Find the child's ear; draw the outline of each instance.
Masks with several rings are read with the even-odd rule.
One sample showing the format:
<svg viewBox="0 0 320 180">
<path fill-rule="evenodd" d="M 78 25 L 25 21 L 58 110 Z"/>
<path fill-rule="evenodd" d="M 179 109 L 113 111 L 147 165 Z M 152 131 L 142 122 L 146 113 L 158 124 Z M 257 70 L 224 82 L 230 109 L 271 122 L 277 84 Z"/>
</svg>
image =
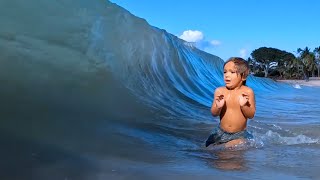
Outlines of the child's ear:
<svg viewBox="0 0 320 180">
<path fill-rule="evenodd" d="M 245 81 L 247 79 L 249 72 L 249 70 L 247 70 L 247 71 L 241 74 L 242 78 L 242 81 Z"/>
</svg>

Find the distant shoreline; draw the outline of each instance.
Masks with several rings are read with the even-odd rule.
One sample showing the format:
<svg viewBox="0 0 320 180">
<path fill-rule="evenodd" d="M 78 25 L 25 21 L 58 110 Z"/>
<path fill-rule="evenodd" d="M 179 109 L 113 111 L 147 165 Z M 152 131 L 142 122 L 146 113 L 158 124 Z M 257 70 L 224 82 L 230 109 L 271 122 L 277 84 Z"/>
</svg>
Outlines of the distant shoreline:
<svg viewBox="0 0 320 180">
<path fill-rule="evenodd" d="M 320 78 L 318 77 L 314 78 L 310 78 L 309 81 L 301 80 L 276 80 L 277 82 L 281 82 L 290 84 L 295 85 L 297 84 L 301 86 L 315 86 L 320 87 Z"/>
</svg>

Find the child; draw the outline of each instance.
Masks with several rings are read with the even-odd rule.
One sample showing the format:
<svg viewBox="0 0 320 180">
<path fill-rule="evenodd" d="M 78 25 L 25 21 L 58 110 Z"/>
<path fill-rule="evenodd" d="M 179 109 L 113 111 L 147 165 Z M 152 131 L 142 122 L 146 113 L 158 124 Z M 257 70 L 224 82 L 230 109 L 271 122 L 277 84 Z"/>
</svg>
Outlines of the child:
<svg viewBox="0 0 320 180">
<path fill-rule="evenodd" d="M 220 87 L 215 90 L 213 103 L 211 108 L 212 116 L 220 116 L 220 122 L 219 127 L 215 128 L 213 133 L 209 136 L 206 142 L 206 148 L 211 144 L 215 145 L 220 144 L 224 144 L 226 148 L 232 147 L 235 145 L 244 143 L 244 139 L 252 137 L 246 130 L 247 122 L 248 118 L 252 119 L 254 116 L 256 108 L 255 107 L 255 100 L 254 93 L 252 89 L 246 86 L 246 79 L 249 73 L 249 67 L 247 63 L 244 59 L 237 57 L 231 57 L 224 65 L 224 77 L 225 87 Z"/>
</svg>

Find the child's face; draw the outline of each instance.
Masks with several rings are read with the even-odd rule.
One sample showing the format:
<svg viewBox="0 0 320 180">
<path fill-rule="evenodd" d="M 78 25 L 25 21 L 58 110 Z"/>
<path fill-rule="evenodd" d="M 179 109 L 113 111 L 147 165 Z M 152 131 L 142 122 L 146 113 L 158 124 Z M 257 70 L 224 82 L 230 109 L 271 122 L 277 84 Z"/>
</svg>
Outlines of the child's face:
<svg viewBox="0 0 320 180">
<path fill-rule="evenodd" d="M 235 66 L 234 62 L 231 61 L 226 64 L 225 63 L 224 70 L 224 81 L 228 89 L 234 89 L 241 86 L 242 85 L 245 78 L 242 77 L 237 70 L 236 66 Z"/>
</svg>

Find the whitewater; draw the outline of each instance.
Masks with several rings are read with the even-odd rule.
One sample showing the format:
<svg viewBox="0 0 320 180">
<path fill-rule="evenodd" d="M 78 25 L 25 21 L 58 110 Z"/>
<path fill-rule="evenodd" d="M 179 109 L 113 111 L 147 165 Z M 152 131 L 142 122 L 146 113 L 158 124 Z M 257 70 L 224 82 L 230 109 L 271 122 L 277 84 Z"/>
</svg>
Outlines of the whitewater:
<svg viewBox="0 0 320 180">
<path fill-rule="evenodd" d="M 141 17 L 137 17 L 121 7 L 108 1 L 96 0 L 35 0 L 30 2 L 19 0 L 5 0 L 0 2 L 0 101 L 0 159 L 0 179 L 78 179 L 205 179 L 320 179 L 320 130 L 319 87 L 294 86 L 269 79 L 250 76 L 246 84 L 255 91 L 257 108 L 255 117 L 248 121 L 248 130 L 254 137 L 244 149 L 224 150 L 205 148 L 204 143 L 213 128 L 218 125 L 219 119 L 210 115 L 210 108 L 215 87 L 224 86 L 222 68 L 225 60 L 202 51 L 162 29 L 150 25 Z"/>
</svg>

